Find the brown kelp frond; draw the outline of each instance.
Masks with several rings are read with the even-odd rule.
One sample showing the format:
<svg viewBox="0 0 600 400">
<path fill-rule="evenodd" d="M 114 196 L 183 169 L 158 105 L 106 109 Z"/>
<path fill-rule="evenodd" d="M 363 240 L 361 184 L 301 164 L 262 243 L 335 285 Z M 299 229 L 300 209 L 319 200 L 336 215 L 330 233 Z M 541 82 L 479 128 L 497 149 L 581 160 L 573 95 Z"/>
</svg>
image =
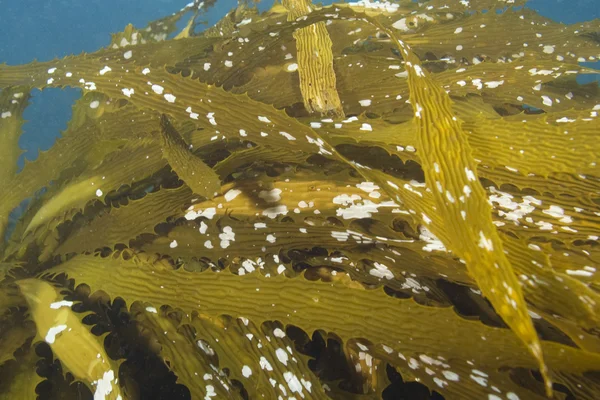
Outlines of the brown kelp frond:
<svg viewBox="0 0 600 400">
<path fill-rule="evenodd" d="M 519 0 L 360 2 L 318 7 L 307 1 L 289 0 L 265 12 L 244 1 L 214 26 L 199 32 L 203 12 L 215 2 L 196 2 L 139 30 L 130 25 L 97 52 L 19 66 L 0 65 L 0 182 L 5 190 L 0 191 L 0 397 L 27 398 L 36 394 L 107 398 L 393 398 L 420 390 L 450 399 L 542 399 L 552 392 L 557 399 L 592 399 L 597 391 L 600 366 L 600 253 L 599 89 L 597 84 L 578 84 L 578 76 L 599 72 L 579 64 L 599 59 L 598 21 L 566 26 L 541 17 Z M 30 90 L 69 87 L 83 89 L 66 129 L 54 145 L 18 171 L 18 140 Z M 180 18 L 189 23 L 175 36 Z"/>
<path fill-rule="evenodd" d="M 521 390 L 500 372 L 505 365 L 535 369 L 537 364 L 528 356 L 526 347 L 507 330 L 487 327 L 478 322 L 463 320 L 450 309 L 423 307 L 410 300 L 393 299 L 380 290 L 360 290 L 338 283 L 307 280 L 303 277 L 289 278 L 282 275 L 268 277 L 256 272 L 239 276 L 227 271 L 195 273 L 147 264 L 144 259 L 128 260 L 116 254 L 106 258 L 98 256 L 79 256 L 47 271 L 52 274 L 65 273 L 77 282 L 85 282 L 92 289 L 123 297 L 127 302 L 137 300 L 157 306 L 163 303 L 182 309 L 186 313 L 196 312 L 215 317 L 225 314 L 230 316 L 247 318 L 257 324 L 269 319 L 279 321 L 285 326 L 292 323 L 310 334 L 318 329 L 333 332 L 343 340 L 364 339 L 400 367 L 411 369 L 414 373 L 423 372 L 422 379 L 443 379 L 439 392 L 459 394 L 464 390 L 473 390 L 482 394 L 486 393 L 487 379 L 504 392 Z M 597 355 L 554 343 L 542 343 L 548 365 L 554 370 L 578 374 L 598 368 Z M 448 338 L 442 343 L 428 339 L 439 320 L 450 321 L 460 335 Z M 482 386 L 468 376 L 472 368 L 482 371 L 486 385 Z M 429 376 L 424 369 L 438 364 L 439 374 Z M 504 349 L 494 352 L 487 344 L 501 341 Z M 330 310 L 344 311 L 344 319 L 334 317 Z M 372 304 L 377 304 L 377 314 L 372 313 Z M 105 279 L 108 273 L 115 279 Z M 487 377 L 493 373 L 494 379 Z M 463 384 L 452 384 L 459 381 Z"/>
</svg>

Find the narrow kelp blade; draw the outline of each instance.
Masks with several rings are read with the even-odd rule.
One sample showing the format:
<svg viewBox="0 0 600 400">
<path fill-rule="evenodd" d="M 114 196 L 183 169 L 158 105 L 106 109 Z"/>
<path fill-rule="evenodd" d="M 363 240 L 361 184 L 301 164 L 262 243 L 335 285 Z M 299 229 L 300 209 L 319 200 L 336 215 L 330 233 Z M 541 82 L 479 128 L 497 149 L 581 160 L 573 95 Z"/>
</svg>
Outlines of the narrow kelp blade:
<svg viewBox="0 0 600 400">
<path fill-rule="evenodd" d="M 531 353 L 539 362 L 540 370 L 545 381 L 547 394 L 552 396 L 552 385 L 537 334 L 530 318 L 520 284 L 503 249 L 503 243 L 492 221 L 491 210 L 486 194 L 477 177 L 477 165 L 460 122 L 452 113 L 452 103 L 447 93 L 434 82 L 423 69 L 420 61 L 408 45 L 399 40 L 392 31 L 387 31 L 398 46 L 407 65 L 411 100 L 418 125 L 418 140 L 425 177 L 434 199 L 437 210 L 442 215 L 443 229 L 434 225 L 428 226 L 434 234 L 446 233 L 441 238 L 445 245 L 459 257 L 464 260 L 469 272 L 500 315 L 526 345 Z"/>
<path fill-rule="evenodd" d="M 167 116 L 163 114 L 161 117 L 161 147 L 164 158 L 168 161 L 170 165 L 177 174 L 190 188 L 195 193 L 209 199 L 215 196 L 220 190 L 220 179 L 216 172 L 190 151 L 188 146 L 185 141 L 172 125 Z"/>
</svg>

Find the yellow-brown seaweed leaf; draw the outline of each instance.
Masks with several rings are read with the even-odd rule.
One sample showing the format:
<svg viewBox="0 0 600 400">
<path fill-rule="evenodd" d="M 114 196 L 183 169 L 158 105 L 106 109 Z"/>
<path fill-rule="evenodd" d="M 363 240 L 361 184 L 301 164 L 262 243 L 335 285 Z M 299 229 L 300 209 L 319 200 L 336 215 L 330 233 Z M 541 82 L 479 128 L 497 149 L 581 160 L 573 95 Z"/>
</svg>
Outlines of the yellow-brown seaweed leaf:
<svg viewBox="0 0 600 400">
<path fill-rule="evenodd" d="M 296 41 L 298 64 L 297 66 L 300 78 L 300 85 L 305 107 L 310 112 L 317 112 L 323 114 L 330 114 L 337 118 L 343 118 L 344 114 L 339 95 L 336 88 L 336 78 L 333 64 L 332 43 L 324 22 L 317 22 L 310 26 L 299 29 L 293 34 Z M 284 0 L 283 5 L 289 10 L 288 21 L 293 21 L 312 12 L 312 3 L 308 0 Z"/>
<path fill-rule="evenodd" d="M 441 239 L 445 245 L 466 263 L 469 272 L 500 315 L 527 346 L 532 355 L 538 360 L 548 395 L 552 394 L 552 386 L 538 337 L 531 321 L 519 282 L 503 249 L 503 244 L 492 221 L 491 210 L 486 194 L 476 175 L 477 166 L 461 124 L 453 114 L 451 101 L 447 93 L 434 82 L 422 68 L 419 60 L 409 46 L 400 41 L 392 34 L 409 68 L 408 77 L 412 103 L 418 125 L 418 142 L 422 152 L 421 158 L 426 180 L 432 192 L 435 204 L 443 222 L 444 231 L 433 224 L 430 228 L 434 234 L 446 234 Z"/>
<path fill-rule="evenodd" d="M 112 248 L 117 244 L 123 244 L 128 245 L 130 240 L 145 233 L 154 234 L 154 227 L 171 216 L 179 216 L 182 207 L 191 201 L 193 194 L 186 185 L 176 189 L 162 189 L 155 193 L 150 193 L 141 199 L 131 201 L 129 205 L 114 208 L 107 212 L 94 218 L 91 222 L 69 236 L 56 250 L 55 254 L 66 254 L 88 250 L 92 251 L 99 248 L 106 247 Z"/>
<path fill-rule="evenodd" d="M 166 115 L 163 114 L 161 118 L 161 149 L 164 157 L 169 163 L 171 167 L 177 174 L 190 188 L 195 193 L 208 199 L 212 198 L 220 192 L 221 186 L 219 177 L 213 169 L 208 166 L 199 158 L 192 153 L 185 141 L 173 126 Z"/>
<path fill-rule="evenodd" d="M 515 386 L 502 367 L 535 369 L 539 364 L 530 356 L 527 346 L 509 330 L 484 326 L 480 322 L 465 320 L 456 315 L 452 309 L 420 306 L 410 299 L 404 300 L 390 297 L 382 290 L 365 290 L 353 288 L 337 282 L 308 281 L 302 276 L 291 279 L 283 276 L 267 277 L 257 272 L 239 276 L 228 271 L 195 273 L 171 269 L 161 265 L 151 265 L 136 257 L 127 261 L 116 253 L 106 258 L 95 256 L 78 256 L 47 271 L 51 274 L 65 273 L 78 284 L 86 282 L 93 291 L 101 290 L 113 297 L 121 296 L 127 302 L 137 300 L 154 304 L 167 303 L 188 313 L 196 311 L 214 318 L 224 315 L 247 318 L 257 324 L 267 321 L 280 321 L 285 326 L 292 324 L 311 334 L 317 330 L 333 332 L 344 341 L 356 338 L 366 339 L 375 346 L 392 349 L 391 354 L 403 354 L 395 357 L 397 364 L 413 363 L 410 358 L 426 355 L 439 356 L 466 374 L 458 377 L 460 383 L 451 380 L 437 390 L 457 398 L 466 393 L 482 397 L 494 392 L 486 385 L 479 384 L 468 376 L 472 368 L 495 374 L 492 382 L 501 390 L 512 390 Z M 581 376 L 584 372 L 600 368 L 600 356 L 570 347 L 550 342 L 542 342 L 548 365 L 554 370 L 563 371 L 571 376 Z M 449 329 L 443 341 L 438 340 L 435 334 L 442 320 Z M 433 377 L 428 377 L 434 388 Z M 105 279 L 109 273 L 112 279 Z"/>
<path fill-rule="evenodd" d="M 39 336 L 44 338 L 56 355 L 75 378 L 83 380 L 95 391 L 95 395 L 102 399 L 122 399 L 121 391 L 115 380 L 118 376 L 118 369 L 115 362 L 108 357 L 100 340 L 89 331 L 70 308 L 73 303 L 62 299 L 60 295 L 52 285 L 41 280 L 33 279 L 28 279 L 17 282 L 29 304 L 32 317 L 36 324 Z"/>
</svg>

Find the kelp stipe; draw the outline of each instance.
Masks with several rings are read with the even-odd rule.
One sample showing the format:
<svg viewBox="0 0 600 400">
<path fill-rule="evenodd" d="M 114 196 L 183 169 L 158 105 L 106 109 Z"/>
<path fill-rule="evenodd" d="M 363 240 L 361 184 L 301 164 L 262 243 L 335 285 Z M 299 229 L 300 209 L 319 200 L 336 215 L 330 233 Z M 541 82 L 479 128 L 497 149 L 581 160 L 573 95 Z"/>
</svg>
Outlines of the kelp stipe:
<svg viewBox="0 0 600 400">
<path fill-rule="evenodd" d="M 11 211 L 31 200 L 0 249 L 0 398 L 88 397 L 114 399 L 162 398 L 303 399 L 391 398 L 417 381 L 425 392 L 451 399 L 594 399 L 600 391 L 599 287 L 596 276 L 600 214 L 598 85 L 578 85 L 576 75 L 596 72 L 577 63 L 600 58 L 599 21 L 564 27 L 521 7 L 525 1 L 441 1 L 361 2 L 318 7 L 305 1 L 287 0 L 263 13 L 243 2 L 214 26 L 201 31 L 199 22 L 209 3 L 197 2 L 140 30 L 129 25 L 98 52 L 19 66 L 0 65 L 0 163 L 0 229 L 4 238 Z M 53 147 L 17 172 L 22 117 L 31 89 L 69 86 L 84 89 L 66 131 Z M 175 31 L 181 17 L 188 21 L 182 32 Z"/>
</svg>

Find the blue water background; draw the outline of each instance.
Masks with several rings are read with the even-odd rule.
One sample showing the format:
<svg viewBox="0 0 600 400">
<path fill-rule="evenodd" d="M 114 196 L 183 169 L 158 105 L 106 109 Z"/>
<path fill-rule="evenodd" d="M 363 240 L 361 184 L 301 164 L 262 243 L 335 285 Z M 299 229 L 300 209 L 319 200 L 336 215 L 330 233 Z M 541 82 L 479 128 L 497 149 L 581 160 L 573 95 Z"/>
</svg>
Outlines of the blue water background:
<svg viewBox="0 0 600 400">
<path fill-rule="evenodd" d="M 110 33 L 119 32 L 130 22 L 137 27 L 144 27 L 149 22 L 179 10 L 186 5 L 188 1 L 168 0 L 0 0 L 0 63 L 6 62 L 10 65 L 27 63 L 34 60 L 45 61 L 83 52 L 93 52 L 110 43 Z M 23 156 L 30 160 L 37 158 L 38 150 L 47 150 L 60 135 L 71 115 L 71 105 L 80 94 L 79 89 L 48 89 L 43 92 L 35 91 L 32 102 L 23 115 L 27 121 L 19 144 L 25 152 Z M 527 6 L 556 21 L 570 24 L 600 17 L 600 0 L 531 0 Z M 207 14 L 208 24 L 213 24 L 236 5 L 236 0 L 218 0 L 217 6 Z M 599 63 L 585 64 L 600 69 Z"/>
</svg>

